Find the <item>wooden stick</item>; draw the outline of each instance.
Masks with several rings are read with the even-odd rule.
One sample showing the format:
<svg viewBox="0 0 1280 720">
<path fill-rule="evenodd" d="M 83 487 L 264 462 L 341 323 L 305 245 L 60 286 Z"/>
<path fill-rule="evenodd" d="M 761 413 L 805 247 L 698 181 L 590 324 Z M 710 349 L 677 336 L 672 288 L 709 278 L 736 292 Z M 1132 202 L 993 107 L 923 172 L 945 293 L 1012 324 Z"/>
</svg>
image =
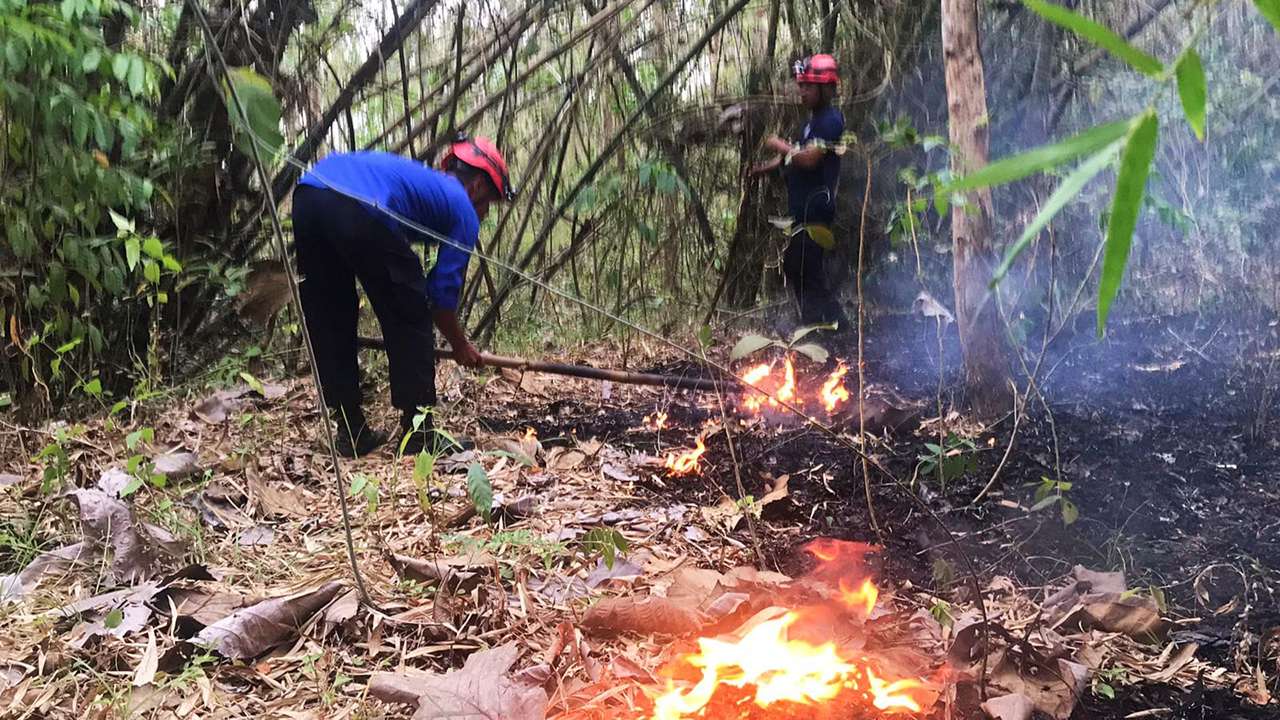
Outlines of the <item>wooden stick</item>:
<svg viewBox="0 0 1280 720">
<path fill-rule="evenodd" d="M 738 387 L 739 383 L 736 378 L 724 380 L 644 373 L 527 359 L 486 353 L 481 353 L 483 365 L 517 370 L 524 372 L 537 372 L 631 384 L 658 386 L 707 392 L 714 392 L 717 387 Z M 381 338 L 359 337 L 357 342 L 361 348 L 385 349 L 385 343 Z M 453 352 L 448 349 L 436 348 L 435 353 L 437 358 L 453 359 Z"/>
</svg>

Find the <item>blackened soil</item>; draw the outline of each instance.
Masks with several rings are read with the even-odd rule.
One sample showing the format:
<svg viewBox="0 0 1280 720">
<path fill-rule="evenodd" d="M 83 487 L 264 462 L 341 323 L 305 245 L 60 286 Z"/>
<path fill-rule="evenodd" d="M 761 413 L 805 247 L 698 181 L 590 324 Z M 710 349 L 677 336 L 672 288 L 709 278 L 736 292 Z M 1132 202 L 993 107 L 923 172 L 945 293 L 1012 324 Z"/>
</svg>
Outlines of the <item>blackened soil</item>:
<svg viewBox="0 0 1280 720">
<path fill-rule="evenodd" d="M 765 507 L 764 520 L 805 525 L 806 533 L 770 540 L 770 553 L 784 571 L 799 572 L 808 562 L 798 546 L 811 537 L 828 536 L 882 543 L 881 572 L 891 585 L 904 581 L 961 599 L 970 566 L 984 583 L 997 574 L 1012 577 L 1025 586 L 1051 586 L 1078 564 L 1097 570 L 1123 570 L 1131 588 L 1160 587 L 1173 615 L 1196 619 L 1173 638 L 1201 644 L 1200 655 L 1228 667 L 1263 662 L 1276 696 L 1277 645 L 1264 639 L 1280 630 L 1280 465 L 1279 342 L 1274 322 L 1192 316 L 1112 326 L 1105 342 L 1086 334 L 1056 340 L 1045 353 L 1039 374 L 1041 394 L 1029 400 L 995 493 L 973 507 L 971 501 L 1000 465 L 1016 422 L 1009 416 L 972 440 L 976 449 L 963 451 L 964 470 L 942 483 L 931 473 L 909 486 L 936 436 L 900 432 L 871 453 L 891 477 L 872 468 L 870 489 L 881 533 L 873 531 L 859 457 L 827 435 L 799 427 L 759 426 L 733 434 L 738 467 L 750 494 L 761 492 L 763 474 L 790 475 L 790 501 Z M 964 405 L 959 393 L 959 347 L 953 326 L 939 339 L 936 324 L 910 316 L 884 316 L 871 322 L 865 341 L 868 381 L 890 385 L 935 417 L 939 394 L 946 409 Z M 1120 687 L 1113 701 L 1086 692 L 1074 718 L 1120 719 L 1139 711 L 1162 710 L 1156 718 L 1280 718 L 1280 706 L 1255 707 L 1228 691 L 1131 684 Z M 605 409 L 564 400 L 532 424 L 544 439 L 560 434 L 607 437 L 653 453 L 653 438 L 631 432 L 653 408 Z M 702 477 L 670 481 L 655 494 L 713 506 L 722 494 L 739 495 L 724 433 L 711 438 Z M 694 395 L 679 395 L 666 408 L 688 444 L 701 421 L 715 414 Z M 1060 502 L 1031 513 L 1036 489 L 1046 479 L 1071 484 L 1062 496 L 1078 509 L 1078 520 L 1066 525 Z M 653 370 L 693 374 L 699 371 L 678 363 Z M 856 348 L 834 348 L 838 356 L 853 359 Z M 960 539 L 958 551 L 948 544 L 948 530 Z"/>
</svg>

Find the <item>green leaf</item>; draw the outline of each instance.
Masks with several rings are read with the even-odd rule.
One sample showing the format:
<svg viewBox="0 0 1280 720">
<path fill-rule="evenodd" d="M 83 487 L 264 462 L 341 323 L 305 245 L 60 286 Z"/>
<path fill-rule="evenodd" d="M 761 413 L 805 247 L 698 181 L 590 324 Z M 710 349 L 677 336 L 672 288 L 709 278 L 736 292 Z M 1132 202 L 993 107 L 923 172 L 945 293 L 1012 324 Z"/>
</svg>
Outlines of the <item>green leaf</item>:
<svg viewBox="0 0 1280 720">
<path fill-rule="evenodd" d="M 133 233 L 135 230 L 135 226 L 132 220 L 121 215 L 114 210 L 108 209 L 109 215 L 118 232 L 122 232 Z"/>
<path fill-rule="evenodd" d="M 174 273 L 178 273 L 182 272 L 182 266 L 175 258 L 170 255 L 164 255 L 162 259 L 162 263 L 167 270 Z"/>
<path fill-rule="evenodd" d="M 154 441 L 154 430 L 149 427 L 144 427 L 130 433 L 126 437 L 126 446 L 128 450 L 132 451 L 138 446 L 140 442 L 145 442 L 150 443 Z"/>
<path fill-rule="evenodd" d="M 144 278 L 149 282 L 154 284 L 159 282 L 160 278 L 160 268 L 158 264 L 152 260 L 148 260 L 144 263 L 143 270 Z"/>
<path fill-rule="evenodd" d="M 280 132 L 281 106 L 267 80 L 248 68 L 233 68 L 229 72 L 230 83 L 223 83 L 223 96 L 233 125 L 240 131 L 236 135 L 236 143 L 242 153 L 254 158 L 252 143 L 256 138 L 258 150 L 265 162 L 274 157 L 284 140 Z M 235 104 L 239 98 L 240 108 Z"/>
<path fill-rule="evenodd" d="M 102 394 L 102 385 L 99 378 L 94 378 L 83 385 L 84 392 L 92 396 L 97 397 Z"/>
<path fill-rule="evenodd" d="M 362 494 L 369 483 L 369 479 L 364 473 L 356 473 L 352 475 L 348 495 L 351 497 L 356 497 Z"/>
<path fill-rule="evenodd" d="M 487 473 L 482 465 L 477 462 L 472 462 L 468 468 L 467 481 L 467 492 L 477 512 L 488 523 L 493 504 L 493 490 Z"/>
<path fill-rule="evenodd" d="M 164 254 L 163 244 L 156 236 L 150 236 L 145 239 L 142 244 L 142 251 L 150 257 L 158 260 L 162 258 Z"/>
<path fill-rule="evenodd" d="M 1198 139 L 1204 141 L 1205 131 L 1207 89 L 1205 74 L 1201 59 L 1193 48 L 1189 48 L 1176 65 L 1176 75 L 1180 99 L 1187 119 Z"/>
<path fill-rule="evenodd" d="M 1104 682 L 1099 681 L 1094 684 L 1094 690 L 1097 695 L 1111 699 L 1115 699 L 1115 691 L 1112 686 Z"/>
<path fill-rule="evenodd" d="M 1063 498 L 1061 504 L 1061 509 L 1063 520 L 1065 525 L 1070 525 L 1078 521 L 1079 513 L 1077 506 L 1069 500 Z"/>
<path fill-rule="evenodd" d="M 108 629 L 114 629 L 120 626 L 124 617 L 122 608 L 115 608 L 106 615 L 103 622 L 105 627 Z"/>
<path fill-rule="evenodd" d="M 417 483 L 423 483 L 431 477 L 434 469 L 435 457 L 426 451 L 421 451 L 416 455 L 413 473 L 413 480 Z"/>
<path fill-rule="evenodd" d="M 998 185 L 1017 180 L 1042 170 L 1060 165 L 1081 156 L 1091 154 L 1123 137 L 1132 125 L 1132 121 L 1117 121 L 1097 126 L 1061 142 L 1036 148 L 1021 154 L 999 160 L 942 188 L 938 195 L 943 196 L 952 193 L 981 187 Z"/>
<path fill-rule="evenodd" d="M 837 323 L 833 322 L 802 327 L 794 331 L 789 338 L 789 344 L 793 345 L 810 334 L 818 330 L 826 330 L 833 331 L 837 329 Z"/>
<path fill-rule="evenodd" d="M 1133 235 L 1142 205 L 1151 164 L 1155 152 L 1158 135 L 1158 119 L 1154 110 L 1150 110 L 1137 120 L 1127 141 L 1117 179 L 1105 244 L 1105 252 L 1098 293 L 1097 334 L 1102 337 L 1111 307 L 1118 293 L 1131 247 Z"/>
<path fill-rule="evenodd" d="M 142 57 L 133 54 L 130 58 L 130 64 L 128 72 L 128 82 L 130 93 L 135 96 L 141 95 L 144 89 L 146 72 L 145 62 Z"/>
<path fill-rule="evenodd" d="M 102 59 L 101 52 L 95 48 L 89 50 L 82 58 L 82 71 L 87 74 L 97 71 Z"/>
<path fill-rule="evenodd" d="M 990 284 L 993 288 L 1005 277 L 1018 256 L 1022 253 L 1057 214 L 1103 169 L 1111 163 L 1122 145 L 1117 141 L 1082 163 L 1068 176 L 1062 182 L 1046 202 L 1037 215 L 1026 227 L 1020 237 L 1007 251 Z"/>
<path fill-rule="evenodd" d="M 1046 19 L 1073 32 L 1123 60 L 1137 70 L 1150 76 L 1157 76 L 1164 71 L 1163 64 L 1156 58 L 1134 47 L 1118 34 L 1098 23 L 1063 7 L 1039 0 L 1024 0 L 1025 4 L 1032 10 Z"/>
<path fill-rule="evenodd" d="M 1255 6 L 1259 13 L 1263 15 L 1278 32 L 1280 32 L 1280 0 L 1253 0 Z"/>
<path fill-rule="evenodd" d="M 814 362 L 820 364 L 825 363 L 829 357 L 829 353 L 826 349 L 819 345 L 811 343 L 807 343 L 791 347 L 793 351 L 803 354 Z"/>
<path fill-rule="evenodd" d="M 712 340 L 712 332 L 709 325 L 703 325 L 698 332 L 698 339 L 701 347 L 706 348 L 710 347 Z"/>
<path fill-rule="evenodd" d="M 261 382 L 253 375 L 245 371 L 241 371 L 239 375 L 249 386 L 254 391 L 260 395 L 265 396 L 265 391 Z"/>
<path fill-rule="evenodd" d="M 120 496 L 122 498 L 127 498 L 133 494 L 142 487 L 144 480 L 140 477 L 134 476 L 129 481 L 124 488 L 121 489 Z"/>
<path fill-rule="evenodd" d="M 135 270 L 140 260 L 140 243 L 136 237 L 129 237 L 125 239 L 125 245 L 127 265 L 131 272 Z"/>
<path fill-rule="evenodd" d="M 754 353 L 772 344 L 772 339 L 758 334 L 749 334 L 742 337 L 731 350 L 730 359 L 735 361 Z"/>
<path fill-rule="evenodd" d="M 114 78 L 118 81 L 124 83 L 130 70 L 130 60 L 127 54 L 119 53 L 112 58 L 112 70 Z"/>
</svg>

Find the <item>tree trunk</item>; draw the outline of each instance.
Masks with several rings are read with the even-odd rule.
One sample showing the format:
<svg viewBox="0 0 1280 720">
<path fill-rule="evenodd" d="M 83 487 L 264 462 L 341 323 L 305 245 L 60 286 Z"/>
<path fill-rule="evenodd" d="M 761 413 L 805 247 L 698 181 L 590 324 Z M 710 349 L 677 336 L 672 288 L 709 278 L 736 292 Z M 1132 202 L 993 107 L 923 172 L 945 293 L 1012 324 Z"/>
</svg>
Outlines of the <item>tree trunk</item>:
<svg viewBox="0 0 1280 720">
<path fill-rule="evenodd" d="M 991 416 L 1010 408 L 1009 373 L 1006 349 L 994 300 L 987 290 L 990 273 L 992 197 L 989 188 L 967 193 L 965 207 L 955 206 L 952 212 L 952 228 L 956 314 L 963 355 L 968 399 L 980 416 Z M 986 166 L 988 157 L 988 117 L 982 59 L 979 49 L 979 14 L 975 0 L 942 0 L 942 31 L 953 172 L 959 177 Z"/>
</svg>

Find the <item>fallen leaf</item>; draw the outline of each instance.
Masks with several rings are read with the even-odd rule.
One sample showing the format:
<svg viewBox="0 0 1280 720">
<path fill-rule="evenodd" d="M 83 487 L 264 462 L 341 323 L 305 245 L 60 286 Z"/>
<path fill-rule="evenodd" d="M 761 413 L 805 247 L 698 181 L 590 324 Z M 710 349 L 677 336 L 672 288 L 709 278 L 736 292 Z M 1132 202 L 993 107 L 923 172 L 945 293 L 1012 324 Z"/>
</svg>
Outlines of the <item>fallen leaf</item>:
<svg viewBox="0 0 1280 720">
<path fill-rule="evenodd" d="M 120 498 L 124 490 L 134 479 L 132 475 L 117 467 L 114 467 L 102 472 L 95 486 L 113 498 Z"/>
<path fill-rule="evenodd" d="M 135 670 L 132 682 L 133 686 L 139 687 L 149 684 L 154 680 L 158 667 L 158 657 L 156 639 L 154 630 L 148 630 L 148 642 Z"/>
<path fill-rule="evenodd" d="M 982 703 L 981 708 L 992 720 L 1031 720 L 1035 709 L 1035 703 L 1024 695 L 1015 693 L 999 696 Z"/>
<path fill-rule="evenodd" d="M 16 474 L 4 473 L 0 473 L 0 487 L 5 487 L 19 484 L 23 481 L 23 477 Z"/>
<path fill-rule="evenodd" d="M 543 720 L 549 699 L 545 690 L 538 685 L 523 683 L 511 677 L 510 671 L 520 652 L 513 642 L 499 647 L 475 653 L 468 657 L 462 668 L 443 675 L 431 673 L 414 672 L 400 679 L 394 673 L 375 673 L 369 685 L 369 693 L 387 702 L 408 704 L 405 699 L 414 694 L 418 707 L 413 720 Z"/>
<path fill-rule="evenodd" d="M 608 636 L 625 633 L 672 635 L 682 635 L 696 631 L 706 624 L 706 617 L 694 606 L 664 597 L 663 596 L 605 598 L 587 610 L 580 624 L 584 631 L 597 636 Z"/>
<path fill-rule="evenodd" d="M 643 570 L 629 561 L 624 557 L 616 557 L 611 567 L 602 558 L 598 559 L 596 566 L 585 580 L 587 587 L 595 589 L 606 583 L 616 580 L 623 581 L 633 580 L 643 575 Z"/>
<path fill-rule="evenodd" d="M 194 638 L 197 643 L 211 648 L 227 659 L 246 659 L 255 658 L 289 639 L 321 609 L 331 601 L 343 587 L 343 583 L 332 581 L 318 588 L 283 597 L 269 599 L 241 609 L 205 628 Z"/>
<path fill-rule="evenodd" d="M 191 412 L 199 419 L 209 424 L 219 424 L 223 422 L 232 414 L 240 411 L 244 402 L 240 400 L 241 394 L 225 390 L 216 392 L 203 400 L 192 408 Z"/>
<path fill-rule="evenodd" d="M 420 559 L 398 554 L 390 556 L 389 560 L 400 577 L 433 583 L 454 593 L 467 592 L 475 588 L 484 577 L 483 572 L 487 571 L 496 561 L 489 553 L 478 552 L 468 556 L 436 556 L 428 560 Z"/>
<path fill-rule="evenodd" d="M 197 456 L 193 453 L 181 451 L 171 450 L 153 458 L 153 463 L 156 471 L 163 474 L 170 480 L 181 480 L 199 471 Z"/>
<path fill-rule="evenodd" d="M 1155 673 L 1145 676 L 1145 679 L 1158 683 L 1168 682 L 1193 660 L 1196 652 L 1200 646 L 1196 643 L 1188 643 L 1182 647 L 1163 669 Z"/>
<path fill-rule="evenodd" d="M 169 590 L 169 595 L 178 616 L 190 618 L 202 626 L 212 625 L 244 606 L 246 599 L 240 594 L 228 592 L 213 592 L 196 588 L 178 588 Z M 162 610 L 168 610 L 167 605 L 161 605 Z"/>
<path fill-rule="evenodd" d="M 310 514 L 305 501 L 298 490 L 286 487 L 278 487 L 276 483 L 266 481 L 259 472 L 250 466 L 246 471 L 250 506 L 255 508 L 258 516 L 263 518 L 282 517 L 306 517 Z"/>
<path fill-rule="evenodd" d="M 359 596 L 355 590 L 349 590 L 328 605 L 324 614 L 324 620 L 330 624 L 340 625 L 355 617 L 359 609 Z"/>
<path fill-rule="evenodd" d="M 82 528 L 88 541 L 95 544 L 109 544 L 113 552 L 111 574 L 116 582 L 125 583 L 147 579 L 157 574 L 163 565 L 181 551 L 182 545 L 166 530 L 150 524 L 136 522 L 130 510 L 124 503 L 97 489 L 79 489 L 67 494 L 78 503 Z"/>
<path fill-rule="evenodd" d="M 772 481 L 767 487 L 767 491 L 758 501 L 762 510 L 769 505 L 780 500 L 787 498 L 789 494 L 788 489 L 789 479 L 789 475 L 784 474 Z"/>
<path fill-rule="evenodd" d="M 1155 601 L 1151 597 L 1122 594 L 1109 594 L 1098 596 L 1090 594 L 1060 620 L 1052 625 L 1053 630 L 1061 627 L 1082 628 L 1095 628 L 1109 632 L 1117 632 L 1142 641 L 1163 639 L 1169 628 L 1169 624 L 1161 618 Z"/>
<path fill-rule="evenodd" d="M 237 544 L 241 546 L 265 546 L 273 544 L 275 532 L 272 527 L 264 525 L 256 525 L 241 532 L 237 540 Z"/>
<path fill-rule="evenodd" d="M 40 554 L 18 573 L 0 576 L 0 601 L 20 599 L 33 590 L 46 575 L 65 571 L 80 563 L 90 562 L 99 555 L 96 548 L 88 546 L 85 542 L 80 542 Z"/>
</svg>

